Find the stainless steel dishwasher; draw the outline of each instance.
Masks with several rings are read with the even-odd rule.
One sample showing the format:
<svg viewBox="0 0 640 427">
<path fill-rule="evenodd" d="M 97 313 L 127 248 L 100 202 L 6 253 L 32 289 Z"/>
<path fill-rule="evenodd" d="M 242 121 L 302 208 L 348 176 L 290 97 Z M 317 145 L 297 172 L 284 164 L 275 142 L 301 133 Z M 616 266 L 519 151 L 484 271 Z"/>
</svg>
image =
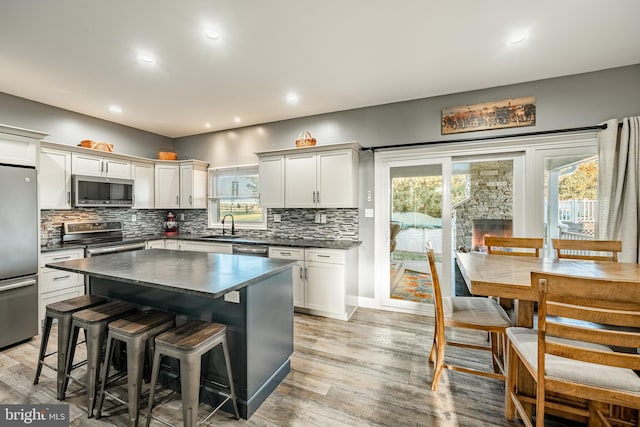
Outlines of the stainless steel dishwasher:
<svg viewBox="0 0 640 427">
<path fill-rule="evenodd" d="M 244 255 L 262 257 L 268 257 L 269 247 L 265 245 L 255 244 L 232 244 L 232 250 L 234 255 Z"/>
</svg>

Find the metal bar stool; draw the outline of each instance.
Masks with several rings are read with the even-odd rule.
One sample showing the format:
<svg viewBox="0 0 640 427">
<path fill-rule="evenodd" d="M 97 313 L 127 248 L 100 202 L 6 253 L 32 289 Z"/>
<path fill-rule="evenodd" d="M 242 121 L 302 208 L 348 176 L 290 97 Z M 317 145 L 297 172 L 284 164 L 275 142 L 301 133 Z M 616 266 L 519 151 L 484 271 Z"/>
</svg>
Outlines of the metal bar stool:
<svg viewBox="0 0 640 427">
<path fill-rule="evenodd" d="M 65 367 L 65 374 L 62 392 L 63 399 L 66 392 L 72 368 L 72 363 L 75 351 L 78 334 L 81 327 L 85 331 L 87 354 L 87 366 L 85 383 L 88 400 L 87 410 L 89 418 L 93 417 L 93 412 L 97 390 L 97 383 L 103 347 L 108 323 L 132 313 L 136 310 L 135 305 L 116 300 L 91 308 L 79 311 L 72 315 L 72 327 Z"/>
<path fill-rule="evenodd" d="M 154 310 L 150 310 L 136 313 L 109 323 L 105 361 L 102 366 L 100 391 L 96 415 L 96 419 L 100 418 L 105 396 L 107 394 L 112 398 L 123 404 L 127 404 L 128 408 L 130 426 L 137 426 L 144 364 L 145 360 L 145 349 L 149 360 L 153 354 L 154 340 L 157 335 L 166 331 L 175 326 L 175 314 Z M 108 380 L 109 367 L 114 351 L 115 340 L 126 343 L 128 403 L 122 400 L 105 390 Z"/>
<path fill-rule="evenodd" d="M 224 399 L 214 410 L 201 421 L 204 422 L 220 409 L 228 400 L 232 400 L 236 420 L 239 419 L 239 414 L 233 381 L 226 336 L 226 325 L 197 320 L 188 322 L 156 337 L 156 342 L 150 388 L 148 411 L 146 426 L 149 426 L 152 416 L 153 401 L 159 373 L 161 356 L 168 356 L 179 360 L 182 399 L 183 407 L 183 426 L 188 427 L 195 427 L 198 423 L 198 417 L 199 395 L 201 379 L 201 361 L 204 354 L 221 344 L 223 351 L 227 374 L 229 393 L 217 391 Z M 164 423 L 168 424 L 166 420 L 154 417 Z"/>
<path fill-rule="evenodd" d="M 106 302 L 105 298 L 99 296 L 89 295 L 83 295 L 47 305 L 46 310 L 45 321 L 43 328 L 40 349 L 34 384 L 38 384 L 43 365 L 57 371 L 57 400 L 64 400 L 63 388 L 66 358 L 69 345 L 69 339 L 71 332 L 72 315 L 76 312 L 85 309 L 97 306 Z M 58 322 L 57 333 L 57 351 L 46 354 L 46 351 L 53 321 L 55 318 Z M 57 354 L 57 368 L 45 363 L 45 358 Z"/>
</svg>

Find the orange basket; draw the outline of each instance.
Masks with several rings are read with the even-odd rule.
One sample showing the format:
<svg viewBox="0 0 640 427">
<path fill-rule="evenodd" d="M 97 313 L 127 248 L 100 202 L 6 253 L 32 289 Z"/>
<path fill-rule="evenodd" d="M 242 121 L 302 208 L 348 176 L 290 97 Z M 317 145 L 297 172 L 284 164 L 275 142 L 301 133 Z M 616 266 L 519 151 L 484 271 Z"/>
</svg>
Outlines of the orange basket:
<svg viewBox="0 0 640 427">
<path fill-rule="evenodd" d="M 177 160 L 177 153 L 175 149 L 169 148 L 160 148 L 158 152 L 158 159 L 161 160 Z"/>
<path fill-rule="evenodd" d="M 79 145 L 82 147 L 108 152 L 113 152 L 113 149 L 114 145 L 108 143 L 89 140 L 82 140 Z"/>
<path fill-rule="evenodd" d="M 306 131 L 305 132 L 301 132 L 295 142 L 296 147 L 300 148 L 302 147 L 306 147 L 315 146 L 316 144 L 316 139 L 312 137 L 310 133 Z"/>
</svg>

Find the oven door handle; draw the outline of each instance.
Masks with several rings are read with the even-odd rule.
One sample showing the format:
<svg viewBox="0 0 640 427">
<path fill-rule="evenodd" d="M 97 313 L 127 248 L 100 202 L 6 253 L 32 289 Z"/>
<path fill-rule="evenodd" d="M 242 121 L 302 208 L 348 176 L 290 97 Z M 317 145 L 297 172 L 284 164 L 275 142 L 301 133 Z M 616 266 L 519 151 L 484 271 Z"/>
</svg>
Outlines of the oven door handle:
<svg viewBox="0 0 640 427">
<path fill-rule="evenodd" d="M 87 249 L 87 254 L 88 256 L 104 254 L 112 253 L 131 250 L 141 249 L 145 249 L 145 243 L 131 243 L 133 244 L 128 244 L 108 247 Z"/>
<path fill-rule="evenodd" d="M 16 283 L 10 285 L 2 286 L 0 288 L 0 292 L 2 292 L 21 288 L 30 286 L 36 284 L 36 280 L 32 279 Z"/>
</svg>

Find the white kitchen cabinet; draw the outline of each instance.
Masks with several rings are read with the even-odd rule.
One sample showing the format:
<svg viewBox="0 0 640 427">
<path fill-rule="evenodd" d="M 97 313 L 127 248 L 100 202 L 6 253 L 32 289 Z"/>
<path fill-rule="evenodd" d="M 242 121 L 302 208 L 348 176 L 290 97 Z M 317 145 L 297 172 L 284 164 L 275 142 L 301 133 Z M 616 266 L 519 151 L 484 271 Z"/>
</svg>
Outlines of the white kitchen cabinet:
<svg viewBox="0 0 640 427">
<path fill-rule="evenodd" d="M 84 249 L 68 249 L 58 251 L 46 252 L 40 254 L 39 270 L 39 294 L 40 298 L 39 311 L 39 319 L 41 323 L 44 318 L 47 304 L 60 301 L 69 298 L 85 294 L 84 276 L 80 274 L 44 267 L 47 263 L 60 262 L 84 258 Z"/>
<path fill-rule="evenodd" d="M 180 250 L 180 241 L 176 239 L 168 239 L 166 240 L 165 241 L 165 249 L 170 250 Z"/>
<path fill-rule="evenodd" d="M 317 174 L 316 169 L 317 165 L 316 154 L 312 153 L 304 153 L 306 154 L 288 155 L 285 158 L 285 207 L 290 208 L 314 208 L 318 207 L 316 200 L 316 178 Z"/>
<path fill-rule="evenodd" d="M 293 284 L 294 306 L 298 311 L 344 320 L 348 320 L 357 307 L 358 266 L 357 247 L 347 250 L 312 248 L 305 249 L 282 247 L 271 247 L 269 253 L 272 258 L 297 260 L 297 264 L 293 268 Z"/>
<path fill-rule="evenodd" d="M 204 252 L 226 254 L 232 254 L 232 244 L 224 243 L 186 240 L 172 239 L 167 239 L 165 242 L 165 249 L 176 250 L 189 251 Z"/>
<path fill-rule="evenodd" d="M 74 152 L 72 155 L 72 173 L 78 175 L 95 176 L 125 179 L 131 179 L 131 162 L 126 160 L 112 158 L 108 158 L 90 154 L 78 153 Z"/>
<path fill-rule="evenodd" d="M 192 241 L 186 240 L 180 240 L 180 250 L 187 251 L 207 252 L 212 253 L 228 254 L 232 254 L 232 244 L 213 242 Z"/>
<path fill-rule="evenodd" d="M 207 163 L 199 161 L 192 160 L 178 163 L 164 162 L 155 164 L 155 207 L 162 209 L 206 209 L 207 205 Z"/>
<path fill-rule="evenodd" d="M 305 268 L 305 257 L 304 248 L 274 247 L 269 247 L 269 258 L 294 260 L 298 262 L 293 267 L 292 275 L 293 285 L 293 301 L 294 307 L 306 307 L 305 288 L 305 282 L 304 278 Z"/>
<path fill-rule="evenodd" d="M 40 209 L 71 209 L 71 153 L 67 151 L 47 148 L 40 148 L 39 187 Z"/>
<path fill-rule="evenodd" d="M 290 208 L 352 208 L 358 206 L 357 193 L 357 154 L 350 149 L 324 152 L 286 155 L 285 160 L 285 207 Z"/>
<path fill-rule="evenodd" d="M 156 239 L 158 240 L 154 240 L 146 241 L 146 249 L 166 249 L 165 243 L 165 239 Z"/>
<path fill-rule="evenodd" d="M 132 177 L 134 184 L 133 190 L 134 194 L 133 207 L 135 209 L 151 209 L 155 208 L 155 171 L 154 164 L 152 163 L 133 162 L 131 167 Z"/>
<path fill-rule="evenodd" d="M 39 146 L 38 141 L 42 139 L 46 134 L 10 126 L 0 125 L 0 163 L 35 167 L 37 163 L 38 151 Z"/>
<path fill-rule="evenodd" d="M 259 189 L 260 204 L 262 208 L 285 208 L 285 161 L 284 156 L 274 156 L 272 157 L 263 157 L 259 159 L 259 181 L 260 191 Z"/>
<path fill-rule="evenodd" d="M 180 166 L 176 164 L 157 163 L 155 166 L 155 208 L 166 209 L 178 209 L 180 206 Z"/>
<path fill-rule="evenodd" d="M 358 143 L 347 143 L 318 147 L 314 147 L 292 150 L 281 150 L 257 153 L 260 161 L 261 206 L 266 207 L 307 208 L 358 208 Z M 284 157 L 284 168 L 279 167 L 279 157 Z M 284 189 L 280 187 L 280 182 L 284 182 Z"/>
<path fill-rule="evenodd" d="M 198 161 L 190 161 L 186 162 L 182 162 L 180 166 L 180 199 L 179 204 L 181 209 L 205 209 L 207 206 L 207 163 Z"/>
</svg>

